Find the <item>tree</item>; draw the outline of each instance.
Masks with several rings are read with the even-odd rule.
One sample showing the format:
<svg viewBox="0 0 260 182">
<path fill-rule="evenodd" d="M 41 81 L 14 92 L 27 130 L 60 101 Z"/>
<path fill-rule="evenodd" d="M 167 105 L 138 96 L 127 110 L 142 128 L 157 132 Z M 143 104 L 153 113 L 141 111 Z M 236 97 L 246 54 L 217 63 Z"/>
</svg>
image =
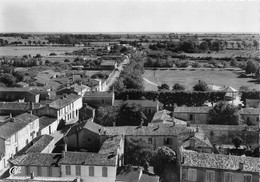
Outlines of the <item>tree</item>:
<svg viewBox="0 0 260 182">
<path fill-rule="evenodd" d="M 49 59 L 48 61 L 47 59 L 45 62 L 45 65 L 49 65 L 50 63 Z"/>
<path fill-rule="evenodd" d="M 213 108 L 209 110 L 209 116 L 208 123 L 211 124 L 228 125 L 238 125 L 241 123 L 240 119 L 240 115 L 237 107 L 224 101 L 219 101 L 221 102 L 216 103 L 214 107 Z"/>
<path fill-rule="evenodd" d="M 236 42 L 238 49 L 242 48 L 241 47 L 241 46 L 240 42 Z"/>
<path fill-rule="evenodd" d="M 238 62 L 236 58 L 232 58 L 230 64 L 230 66 L 235 67 L 239 66 L 238 65 Z"/>
<path fill-rule="evenodd" d="M 143 166 L 144 168 L 148 168 L 149 164 L 150 165 L 152 157 L 153 157 L 153 145 L 149 144 L 144 140 L 140 138 L 141 139 L 131 139 L 131 138 L 126 140 L 125 151 L 125 163 L 128 164 L 136 166 Z"/>
<path fill-rule="evenodd" d="M 224 44 L 227 50 L 227 48 L 229 43 L 226 41 L 224 41 Z"/>
<path fill-rule="evenodd" d="M 200 46 L 200 49 L 204 51 L 208 51 L 209 50 L 209 46 L 207 41 L 203 41 L 202 43 L 201 41 L 199 48 Z"/>
<path fill-rule="evenodd" d="M 152 160 L 152 166 L 153 164 L 155 174 L 159 176 L 162 176 L 164 172 L 165 171 L 168 164 L 175 164 L 176 162 L 176 153 L 170 148 L 166 146 L 161 146 L 163 147 L 158 147 L 154 153 Z"/>
<path fill-rule="evenodd" d="M 114 91 L 121 92 L 125 90 L 125 86 L 123 82 L 123 79 L 122 78 L 118 78 L 110 87 L 109 89 L 110 91 Z"/>
<path fill-rule="evenodd" d="M 209 91 L 210 90 L 206 82 L 205 82 L 201 80 L 200 79 L 196 85 L 194 85 L 193 90 L 196 91 L 200 91 L 204 92 L 205 91 Z"/>
<path fill-rule="evenodd" d="M 221 43 L 218 41 L 213 41 L 212 46 L 212 50 L 215 51 L 220 51 L 221 49 Z"/>
<path fill-rule="evenodd" d="M 116 123 L 119 112 L 119 108 L 118 107 L 111 106 L 107 107 L 99 107 L 96 111 L 95 113 L 95 117 L 94 122 L 99 124 L 103 126 L 113 126 L 115 122 Z"/>
<path fill-rule="evenodd" d="M 25 81 L 24 80 L 25 74 L 25 72 L 20 71 L 16 71 L 14 74 L 15 77 L 17 82 Z"/>
<path fill-rule="evenodd" d="M 175 85 L 174 83 L 172 90 L 175 91 L 181 91 L 185 90 L 185 86 L 178 83 L 176 83 Z"/>
<path fill-rule="evenodd" d="M 158 90 L 169 90 L 169 85 L 168 85 L 165 83 L 164 83 L 160 86 L 158 86 Z"/>
<path fill-rule="evenodd" d="M 31 47 L 32 42 L 30 39 L 28 42 L 28 43 Z"/>
<path fill-rule="evenodd" d="M 240 137 L 236 136 L 232 139 L 232 142 L 234 145 L 237 150 L 243 142 L 243 141 Z"/>
<path fill-rule="evenodd" d="M 147 118 L 146 117 L 142 111 L 142 107 L 141 106 L 134 103 L 130 104 L 129 103 L 125 103 L 120 107 L 117 121 L 117 125 L 120 126 L 138 126 L 145 122 Z"/>
<path fill-rule="evenodd" d="M 4 75 L 3 73 L 0 77 L 0 82 L 4 83 L 6 86 L 11 87 L 14 85 L 16 80 L 15 81 L 15 77 L 10 74 L 6 73 Z"/>
<path fill-rule="evenodd" d="M 230 42 L 230 43 L 232 47 L 233 50 L 234 48 L 234 42 Z"/>
<path fill-rule="evenodd" d="M 259 46 L 259 42 L 256 40 L 254 40 L 253 43 L 253 45 L 255 48 L 257 50 Z"/>
<path fill-rule="evenodd" d="M 259 64 L 255 61 L 252 59 L 251 59 L 247 61 L 246 65 L 245 70 L 247 74 L 252 74 L 256 73 L 259 69 Z"/>
<path fill-rule="evenodd" d="M 241 44 L 244 48 L 245 50 L 247 46 L 247 43 L 244 41 L 243 40 Z"/>
</svg>

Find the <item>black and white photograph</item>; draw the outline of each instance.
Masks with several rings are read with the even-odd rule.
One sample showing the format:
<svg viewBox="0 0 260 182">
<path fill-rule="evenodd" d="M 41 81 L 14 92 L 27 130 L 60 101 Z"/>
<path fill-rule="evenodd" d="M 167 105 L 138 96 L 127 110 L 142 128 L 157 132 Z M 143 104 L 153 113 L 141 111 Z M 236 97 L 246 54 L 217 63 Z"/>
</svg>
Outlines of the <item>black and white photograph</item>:
<svg viewBox="0 0 260 182">
<path fill-rule="evenodd" d="M 260 0 L 0 0 L 0 182 L 260 182 L 260 140 L 260 53 L 259 49 L 260 33 Z"/>
</svg>

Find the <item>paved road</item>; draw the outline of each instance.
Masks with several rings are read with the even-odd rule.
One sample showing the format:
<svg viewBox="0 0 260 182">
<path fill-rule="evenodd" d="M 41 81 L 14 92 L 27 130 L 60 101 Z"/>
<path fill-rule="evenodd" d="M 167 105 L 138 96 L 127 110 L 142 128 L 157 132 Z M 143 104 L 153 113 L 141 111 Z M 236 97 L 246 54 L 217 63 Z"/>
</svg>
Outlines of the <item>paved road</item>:
<svg viewBox="0 0 260 182">
<path fill-rule="evenodd" d="M 128 58 L 121 62 L 117 68 L 118 69 L 114 69 L 110 76 L 107 80 L 107 84 L 106 85 L 103 89 L 103 91 L 108 91 L 111 85 L 113 85 L 113 84 L 117 79 L 120 75 L 121 71 L 124 69 L 124 65 L 128 64 L 130 61 L 130 59 Z"/>
</svg>

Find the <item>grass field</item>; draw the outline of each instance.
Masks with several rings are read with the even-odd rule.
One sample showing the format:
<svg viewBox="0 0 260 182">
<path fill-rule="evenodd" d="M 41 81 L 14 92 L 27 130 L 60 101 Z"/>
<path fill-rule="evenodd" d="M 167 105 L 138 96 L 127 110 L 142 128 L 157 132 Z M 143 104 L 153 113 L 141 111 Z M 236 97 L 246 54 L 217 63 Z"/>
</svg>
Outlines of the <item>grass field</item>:
<svg viewBox="0 0 260 182">
<path fill-rule="evenodd" d="M 241 86 L 247 86 L 251 89 L 253 89 L 260 90 L 260 85 L 249 81 L 253 81 L 252 80 L 251 78 L 238 78 L 238 72 L 228 71 L 198 70 L 196 71 L 181 70 L 146 70 L 144 74 L 143 75 L 144 78 L 158 85 L 165 83 L 172 87 L 175 83 L 179 83 L 185 85 L 186 89 L 190 90 L 198 81 L 199 80 L 203 80 L 207 82 L 208 84 L 212 84 L 220 86 L 227 86 L 229 85 L 233 87 L 238 90 Z M 155 86 L 146 82 L 145 83 L 145 90 L 155 90 L 156 88 Z"/>
<path fill-rule="evenodd" d="M 4 47 L 0 47 L 0 56 L 18 56 L 29 55 L 29 54 L 33 55 L 40 54 L 43 56 L 47 56 L 51 53 L 55 53 L 58 55 L 56 56 L 61 56 L 61 55 L 65 57 L 64 53 L 68 52 L 70 53 L 76 50 L 79 50 L 83 48 L 81 47 L 56 47 L 44 46 L 46 47 L 40 46 L 8 46 Z"/>
</svg>

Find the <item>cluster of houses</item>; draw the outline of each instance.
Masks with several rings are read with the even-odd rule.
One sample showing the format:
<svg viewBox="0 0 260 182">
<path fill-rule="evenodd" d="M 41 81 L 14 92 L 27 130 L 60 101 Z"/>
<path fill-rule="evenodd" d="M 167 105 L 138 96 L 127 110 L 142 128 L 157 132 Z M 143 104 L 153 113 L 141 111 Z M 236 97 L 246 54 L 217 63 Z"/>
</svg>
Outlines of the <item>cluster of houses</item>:
<svg viewBox="0 0 260 182">
<path fill-rule="evenodd" d="M 259 159 L 259 123 L 260 109 L 259 100 L 247 100 L 246 107 L 238 109 L 243 120 L 252 122 L 250 126 L 212 125 L 207 124 L 209 107 L 177 107 L 172 111 L 165 110 L 160 102 L 147 100 L 116 100 L 113 92 L 108 92 L 92 90 L 88 86 L 80 84 L 72 84 L 57 90 L 50 88 L 47 83 L 40 86 L 23 86 L 10 88 L 0 88 L 0 169 L 1 181 L 11 182 L 16 181 L 45 181 L 112 182 L 158 182 L 162 179 L 151 171 L 146 170 L 141 167 L 131 166 L 126 166 L 124 161 L 125 143 L 131 139 L 141 139 L 152 145 L 154 150 L 162 146 L 166 146 L 172 149 L 176 154 L 177 158 L 175 174 L 180 182 L 259 182 Z M 135 103 L 141 105 L 146 116 L 152 118 L 150 123 L 146 126 L 117 126 L 105 127 L 94 122 L 96 107 L 119 106 L 124 103 Z M 236 135 L 243 139 L 241 150 L 251 149 L 251 155 L 236 156 L 232 154 L 233 145 L 232 140 Z"/>
</svg>

